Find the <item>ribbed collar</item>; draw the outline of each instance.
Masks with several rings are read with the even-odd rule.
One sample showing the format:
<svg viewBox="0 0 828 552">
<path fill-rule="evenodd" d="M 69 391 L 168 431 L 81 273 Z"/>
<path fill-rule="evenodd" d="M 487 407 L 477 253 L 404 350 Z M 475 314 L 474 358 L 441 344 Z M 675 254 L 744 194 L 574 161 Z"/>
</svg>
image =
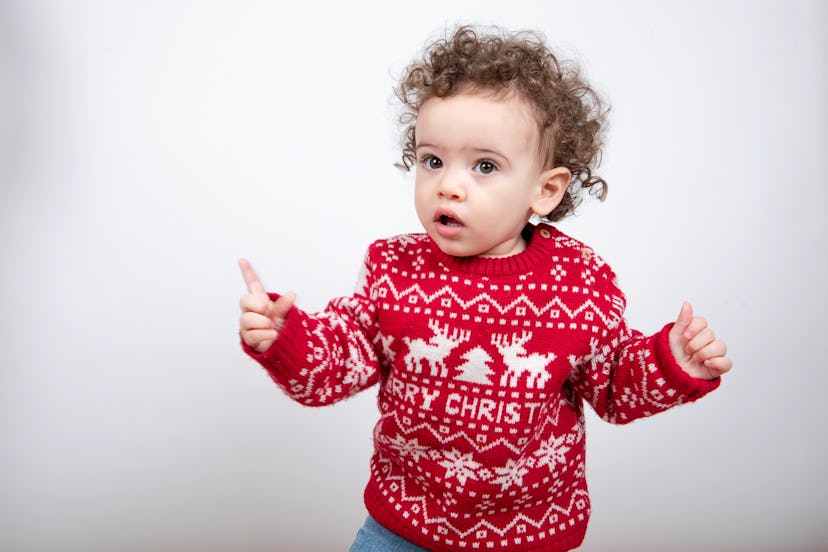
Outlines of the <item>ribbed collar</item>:
<svg viewBox="0 0 828 552">
<path fill-rule="evenodd" d="M 523 252 L 507 257 L 455 257 L 442 252 L 433 240 L 431 241 L 435 257 L 440 264 L 450 269 L 472 274 L 495 277 L 505 275 L 512 275 L 527 272 L 539 263 L 548 258 L 554 247 L 556 237 L 562 235 L 555 227 L 545 224 L 539 224 L 535 226 L 528 226 L 524 233 L 530 235 L 527 247 Z"/>
</svg>

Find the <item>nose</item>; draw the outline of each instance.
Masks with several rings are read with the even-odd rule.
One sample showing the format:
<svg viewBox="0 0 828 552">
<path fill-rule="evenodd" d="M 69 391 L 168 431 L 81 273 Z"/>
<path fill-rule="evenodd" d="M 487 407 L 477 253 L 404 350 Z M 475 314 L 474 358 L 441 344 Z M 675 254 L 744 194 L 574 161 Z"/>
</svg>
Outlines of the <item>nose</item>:
<svg viewBox="0 0 828 552">
<path fill-rule="evenodd" d="M 439 182 L 438 190 L 438 196 L 445 199 L 449 199 L 457 201 L 461 201 L 465 199 L 466 193 L 465 176 L 457 171 L 444 171 Z"/>
</svg>

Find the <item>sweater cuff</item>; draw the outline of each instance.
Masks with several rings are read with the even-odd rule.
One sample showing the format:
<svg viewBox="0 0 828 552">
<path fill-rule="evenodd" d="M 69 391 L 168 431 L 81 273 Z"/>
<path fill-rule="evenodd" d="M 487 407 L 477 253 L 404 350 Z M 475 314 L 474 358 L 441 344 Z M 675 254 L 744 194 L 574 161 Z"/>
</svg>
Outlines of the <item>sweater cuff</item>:
<svg viewBox="0 0 828 552">
<path fill-rule="evenodd" d="M 290 365 L 302 364 L 305 358 L 299 358 L 300 352 L 295 349 L 295 344 L 304 344 L 305 340 L 298 339 L 299 334 L 303 334 L 301 324 L 302 312 L 294 306 L 286 313 L 284 324 L 276 339 L 269 348 L 261 353 L 257 352 L 241 340 L 241 344 L 244 352 L 264 366 L 272 375 L 276 376 L 282 363 L 286 362 Z M 273 302 L 279 298 L 280 294 L 267 293 Z"/>
<path fill-rule="evenodd" d="M 695 378 L 686 373 L 673 357 L 669 342 L 669 333 L 674 323 L 668 323 L 663 329 L 654 336 L 654 347 L 658 365 L 664 378 L 669 386 L 687 397 L 687 401 L 691 402 L 697 400 L 718 387 L 722 381 L 718 377 L 712 380 Z"/>
</svg>

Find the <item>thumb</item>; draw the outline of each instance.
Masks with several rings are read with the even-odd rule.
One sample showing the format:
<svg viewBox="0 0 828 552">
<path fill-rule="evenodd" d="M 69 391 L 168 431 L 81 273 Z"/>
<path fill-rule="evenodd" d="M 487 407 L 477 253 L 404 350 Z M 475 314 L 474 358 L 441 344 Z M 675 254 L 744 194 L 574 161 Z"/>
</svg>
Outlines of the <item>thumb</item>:
<svg viewBox="0 0 828 552">
<path fill-rule="evenodd" d="M 279 326 L 283 323 L 287 314 L 292 307 L 295 301 L 295 292 L 287 292 L 269 304 L 265 314 L 268 317 Z"/>
<path fill-rule="evenodd" d="M 677 319 L 673 327 L 674 334 L 679 336 L 683 334 L 690 324 L 693 319 L 693 310 L 691 305 L 688 301 L 684 301 Z"/>
</svg>

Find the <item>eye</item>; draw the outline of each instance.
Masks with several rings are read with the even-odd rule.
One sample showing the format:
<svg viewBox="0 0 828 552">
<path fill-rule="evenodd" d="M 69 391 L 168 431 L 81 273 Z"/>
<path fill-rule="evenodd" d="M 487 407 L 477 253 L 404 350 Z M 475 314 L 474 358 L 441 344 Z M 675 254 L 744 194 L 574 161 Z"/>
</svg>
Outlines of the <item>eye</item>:
<svg viewBox="0 0 828 552">
<path fill-rule="evenodd" d="M 434 170 L 437 169 L 442 168 L 443 164 L 442 160 L 437 157 L 433 155 L 427 155 L 422 158 L 421 163 L 425 168 Z"/>
<path fill-rule="evenodd" d="M 495 163 L 489 160 L 481 160 L 476 164 L 475 169 L 482 174 L 486 174 L 487 175 L 492 173 L 496 171 L 497 167 Z"/>
</svg>

